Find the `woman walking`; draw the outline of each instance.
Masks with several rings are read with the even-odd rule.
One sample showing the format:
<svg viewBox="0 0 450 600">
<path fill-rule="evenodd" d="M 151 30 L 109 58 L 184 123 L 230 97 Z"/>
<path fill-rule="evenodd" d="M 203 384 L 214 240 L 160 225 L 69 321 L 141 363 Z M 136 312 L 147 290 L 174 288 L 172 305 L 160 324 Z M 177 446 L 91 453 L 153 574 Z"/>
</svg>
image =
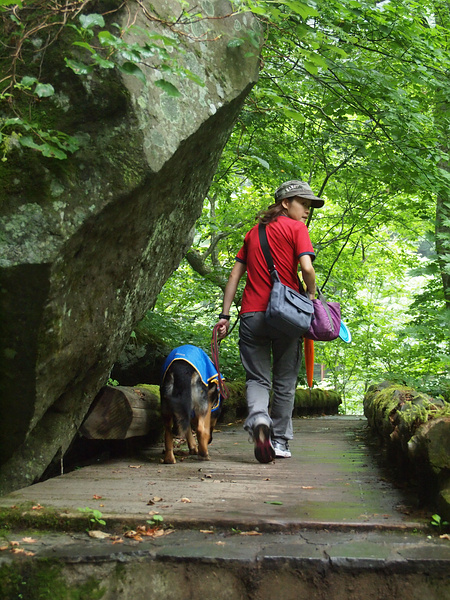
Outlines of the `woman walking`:
<svg viewBox="0 0 450 600">
<path fill-rule="evenodd" d="M 243 245 L 237 255 L 224 292 L 223 308 L 218 321 L 220 338 L 226 337 L 229 326 L 229 312 L 241 277 L 247 273 L 240 314 L 239 344 L 241 360 L 246 373 L 246 392 L 248 415 L 243 427 L 252 435 L 256 460 L 265 464 L 276 458 L 291 458 L 288 441 L 293 438 L 292 415 L 297 377 L 301 360 L 301 339 L 288 336 L 265 323 L 265 314 L 272 286 L 272 281 L 259 240 L 258 229 L 259 222 L 265 225 L 268 241 L 277 271 L 282 283 L 299 291 L 298 267 L 310 298 L 314 299 L 316 291 L 315 272 L 312 264 L 315 257 L 306 224 L 311 207 L 321 208 L 325 201 L 315 196 L 307 183 L 299 180 L 291 180 L 283 183 L 275 192 L 275 203 L 257 217 L 258 223 L 246 234 Z M 271 388 L 273 393 L 271 407 L 269 415 L 269 400 Z"/>
</svg>

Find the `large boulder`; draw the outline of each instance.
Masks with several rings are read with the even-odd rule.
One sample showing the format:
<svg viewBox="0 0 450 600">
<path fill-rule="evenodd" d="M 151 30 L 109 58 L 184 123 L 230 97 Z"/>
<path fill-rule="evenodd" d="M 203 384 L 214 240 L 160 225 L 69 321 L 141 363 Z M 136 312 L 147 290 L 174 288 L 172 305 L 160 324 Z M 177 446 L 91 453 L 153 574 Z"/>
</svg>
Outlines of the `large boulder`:
<svg viewBox="0 0 450 600">
<path fill-rule="evenodd" d="M 191 244 L 194 227 L 222 151 L 241 108 L 258 75 L 258 51 L 247 39 L 255 39 L 258 25 L 250 14 L 231 15 L 231 6 L 226 1 L 202 0 L 194 4 L 204 17 L 180 20 L 182 53 L 175 48 L 176 60 L 199 78 L 205 85 L 169 73 L 166 77 L 182 94 L 176 98 L 154 84 L 162 75 L 150 58 L 140 67 L 147 81 L 114 69 L 97 69 L 87 76 L 79 76 L 65 66 L 64 57 L 83 59 L 83 47 L 73 45 L 73 29 L 63 30 L 55 43 L 47 48 L 48 37 L 36 38 L 29 64 L 30 74 L 39 74 L 40 80 L 53 85 L 56 94 L 41 104 L 49 123 L 81 139 L 82 148 L 65 160 L 56 160 L 14 144 L 0 167 L 3 195 L 0 211 L 0 494 L 35 482 L 52 461 L 64 456 L 98 390 L 106 383 L 113 364 L 128 340 L 134 325 L 154 303 L 158 293 Z M 110 15 L 121 3 L 112 0 L 88 4 L 105 14 L 106 28 L 117 34 L 116 25 L 136 24 L 123 37 L 127 43 L 144 43 L 146 31 L 165 32 L 164 18 L 180 13 L 180 4 L 174 0 L 155 0 L 153 17 L 145 14 L 140 3 L 130 0 Z M 241 45 L 228 42 L 240 35 Z"/>
</svg>

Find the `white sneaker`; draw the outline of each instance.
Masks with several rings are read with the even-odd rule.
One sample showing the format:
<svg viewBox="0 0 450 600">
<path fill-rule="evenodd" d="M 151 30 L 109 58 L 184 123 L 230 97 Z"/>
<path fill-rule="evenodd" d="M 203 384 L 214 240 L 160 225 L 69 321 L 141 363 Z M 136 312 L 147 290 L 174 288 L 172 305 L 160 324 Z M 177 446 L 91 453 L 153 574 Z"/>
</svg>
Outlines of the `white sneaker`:
<svg viewBox="0 0 450 600">
<path fill-rule="evenodd" d="M 275 451 L 275 458 L 290 458 L 291 456 L 291 451 L 290 453 L 288 442 L 284 442 L 272 441 L 272 444 Z"/>
</svg>

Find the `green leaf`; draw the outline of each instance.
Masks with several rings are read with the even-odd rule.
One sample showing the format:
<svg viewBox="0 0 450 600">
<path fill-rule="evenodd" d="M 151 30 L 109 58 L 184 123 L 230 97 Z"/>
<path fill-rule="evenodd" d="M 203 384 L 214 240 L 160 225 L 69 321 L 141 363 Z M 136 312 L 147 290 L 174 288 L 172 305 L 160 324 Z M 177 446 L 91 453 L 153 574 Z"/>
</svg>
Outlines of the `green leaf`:
<svg viewBox="0 0 450 600">
<path fill-rule="evenodd" d="M 265 160 L 257 156 L 252 156 L 252 158 L 256 159 L 264 168 L 269 169 L 270 169 L 270 167 L 269 163 Z"/>
<path fill-rule="evenodd" d="M 118 41 L 117 37 L 112 35 L 109 31 L 105 30 L 98 33 L 98 38 L 100 42 L 102 45 L 109 44 L 114 44 Z"/>
<path fill-rule="evenodd" d="M 245 42 L 245 40 L 241 38 L 235 38 L 231 40 L 230 40 L 227 45 L 228 48 L 234 48 L 242 46 Z"/>
<path fill-rule="evenodd" d="M 73 60 L 71 59 L 65 58 L 66 65 L 70 68 L 78 75 L 86 75 L 92 73 L 94 66 L 92 65 L 87 65 L 78 61 Z"/>
<path fill-rule="evenodd" d="M 22 1 L 20 0 L 0 0 L 0 6 L 5 6 L 18 5 L 19 8 L 22 8 Z"/>
<path fill-rule="evenodd" d="M 39 82 L 38 81 L 35 77 L 28 76 L 24 76 L 20 82 L 22 86 L 29 88 L 35 83 Z"/>
<path fill-rule="evenodd" d="M 100 55 L 96 54 L 94 57 L 95 61 L 96 64 L 102 68 L 109 69 L 115 68 L 115 63 L 109 60 L 103 59 Z"/>
<path fill-rule="evenodd" d="M 316 17 L 320 14 L 317 10 L 310 6 L 306 4 L 299 2 L 286 0 L 279 2 L 285 5 L 291 9 L 294 13 L 298 14 L 305 20 L 311 17 Z"/>
<path fill-rule="evenodd" d="M 119 66 L 119 70 L 124 73 L 131 75 L 133 75 L 139 79 L 143 84 L 147 83 L 147 80 L 142 70 L 134 63 L 128 61 Z"/>
<path fill-rule="evenodd" d="M 275 505 L 283 505 L 283 502 L 277 501 L 265 501 L 265 503 Z"/>
<path fill-rule="evenodd" d="M 81 24 L 84 29 L 90 29 L 96 26 L 104 27 L 105 23 L 104 19 L 102 15 L 93 13 L 89 15 L 80 15 L 79 20 Z"/>
<path fill-rule="evenodd" d="M 163 79 L 162 79 L 155 81 L 155 85 L 159 87 L 165 91 L 169 96 L 174 97 L 179 97 L 182 95 L 181 94 L 177 88 L 172 84 Z"/>
<path fill-rule="evenodd" d="M 293 119 L 297 121 L 302 123 L 306 120 L 304 115 L 302 113 L 287 108 L 283 108 L 283 112 L 288 118 Z"/>
<path fill-rule="evenodd" d="M 54 95 L 55 91 L 52 85 L 50 84 L 46 84 L 38 83 L 36 86 L 35 91 L 36 95 L 42 98 L 43 97 L 49 97 L 53 95 Z"/>
<path fill-rule="evenodd" d="M 186 70 L 185 73 L 186 77 L 195 83 L 202 87 L 203 87 L 206 85 L 204 81 L 199 77 L 190 71 Z"/>
<path fill-rule="evenodd" d="M 4 120 L 3 125 L 6 126 L 13 125 L 17 125 L 22 123 L 22 121 L 20 118 L 16 117 L 15 118 L 11 118 Z"/>
<path fill-rule="evenodd" d="M 315 64 L 310 61 L 304 61 L 304 66 L 307 71 L 313 75 L 317 75 L 318 73 L 318 68 Z"/>
<path fill-rule="evenodd" d="M 85 48 L 86 49 L 93 54 L 95 53 L 95 51 L 91 45 L 86 42 L 74 42 L 73 45 Z"/>
<path fill-rule="evenodd" d="M 46 143 L 42 144 L 36 144 L 31 136 L 22 136 L 18 138 L 20 145 L 41 152 L 45 156 L 51 158 L 56 158 L 61 160 L 67 158 L 67 154 L 61 150 L 51 145 Z"/>
</svg>

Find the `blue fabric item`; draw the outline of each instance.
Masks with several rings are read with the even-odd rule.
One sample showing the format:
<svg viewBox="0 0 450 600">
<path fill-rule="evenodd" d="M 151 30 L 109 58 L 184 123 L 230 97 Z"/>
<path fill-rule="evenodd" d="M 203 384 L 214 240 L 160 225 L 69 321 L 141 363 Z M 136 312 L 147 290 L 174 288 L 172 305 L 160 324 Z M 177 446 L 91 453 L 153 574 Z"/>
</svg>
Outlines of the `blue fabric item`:
<svg viewBox="0 0 450 600">
<path fill-rule="evenodd" d="M 203 383 L 207 386 L 212 382 L 218 384 L 218 371 L 209 357 L 201 348 L 188 344 L 173 349 L 166 359 L 162 368 L 161 381 L 163 381 L 167 370 L 174 360 L 183 360 L 189 363 L 198 373 Z M 218 394 L 218 402 L 212 406 L 212 413 L 220 407 L 221 399 L 220 393 Z"/>
</svg>

